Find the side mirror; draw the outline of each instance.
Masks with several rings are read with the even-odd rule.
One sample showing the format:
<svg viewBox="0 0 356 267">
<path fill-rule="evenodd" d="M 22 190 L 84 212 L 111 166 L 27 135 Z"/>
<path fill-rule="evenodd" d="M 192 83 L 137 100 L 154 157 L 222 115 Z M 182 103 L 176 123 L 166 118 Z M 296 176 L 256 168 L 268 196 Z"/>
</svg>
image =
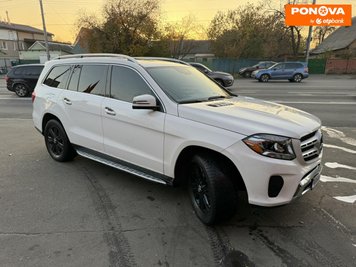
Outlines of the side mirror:
<svg viewBox="0 0 356 267">
<path fill-rule="evenodd" d="M 261 67 L 257 66 L 256 65 L 256 69 L 259 69 Z"/>
<path fill-rule="evenodd" d="M 157 102 L 155 97 L 151 95 L 147 94 L 143 95 L 140 95 L 133 98 L 132 108 L 135 109 L 146 109 L 155 110 L 159 110 L 159 106 L 157 106 Z"/>
</svg>

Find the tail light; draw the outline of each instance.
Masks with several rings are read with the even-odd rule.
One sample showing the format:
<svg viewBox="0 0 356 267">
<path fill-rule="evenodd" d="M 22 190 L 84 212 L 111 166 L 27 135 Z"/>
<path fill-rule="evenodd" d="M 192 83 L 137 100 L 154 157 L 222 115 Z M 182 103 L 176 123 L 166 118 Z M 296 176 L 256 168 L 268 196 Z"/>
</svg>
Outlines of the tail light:
<svg viewBox="0 0 356 267">
<path fill-rule="evenodd" d="M 308 73 L 309 71 L 308 67 L 305 67 L 304 70 L 304 72 Z"/>
<path fill-rule="evenodd" d="M 9 78 L 6 74 L 4 78 L 6 82 L 10 79 Z"/>
<path fill-rule="evenodd" d="M 35 91 L 33 91 L 32 94 L 32 103 L 33 103 L 36 97 Z"/>
</svg>

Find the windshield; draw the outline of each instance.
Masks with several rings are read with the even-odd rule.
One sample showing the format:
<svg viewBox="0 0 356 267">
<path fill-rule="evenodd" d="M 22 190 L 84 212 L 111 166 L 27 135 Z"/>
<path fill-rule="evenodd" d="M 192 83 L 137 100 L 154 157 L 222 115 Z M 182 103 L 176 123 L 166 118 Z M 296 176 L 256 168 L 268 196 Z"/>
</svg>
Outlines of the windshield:
<svg viewBox="0 0 356 267">
<path fill-rule="evenodd" d="M 150 67 L 146 68 L 149 73 L 166 94 L 173 100 L 178 103 L 190 103 L 207 101 L 215 99 L 232 97 L 229 93 L 221 88 L 214 82 L 193 67 L 180 65 L 178 66 Z"/>
<path fill-rule="evenodd" d="M 276 63 L 274 64 L 267 69 L 272 69 L 277 65 L 280 63 Z"/>
</svg>

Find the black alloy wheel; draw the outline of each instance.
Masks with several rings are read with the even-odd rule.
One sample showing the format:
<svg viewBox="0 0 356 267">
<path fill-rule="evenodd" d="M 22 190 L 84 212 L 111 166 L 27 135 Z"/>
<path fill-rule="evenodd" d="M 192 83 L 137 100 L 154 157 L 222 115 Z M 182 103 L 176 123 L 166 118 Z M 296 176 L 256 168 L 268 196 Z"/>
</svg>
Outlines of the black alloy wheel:
<svg viewBox="0 0 356 267">
<path fill-rule="evenodd" d="M 56 120 L 50 120 L 46 125 L 44 133 L 44 136 L 47 149 L 50 155 L 54 160 L 62 162 L 72 160 L 76 155 L 75 151 L 70 143 L 68 138 L 62 125 Z"/>
<path fill-rule="evenodd" d="M 193 208 L 197 216 L 204 224 L 209 225 L 231 218 L 235 214 L 237 198 L 236 192 L 234 186 L 228 176 L 223 173 L 218 166 L 215 161 L 204 156 L 195 155 L 192 160 L 188 171 L 189 185 L 189 193 Z"/>
</svg>

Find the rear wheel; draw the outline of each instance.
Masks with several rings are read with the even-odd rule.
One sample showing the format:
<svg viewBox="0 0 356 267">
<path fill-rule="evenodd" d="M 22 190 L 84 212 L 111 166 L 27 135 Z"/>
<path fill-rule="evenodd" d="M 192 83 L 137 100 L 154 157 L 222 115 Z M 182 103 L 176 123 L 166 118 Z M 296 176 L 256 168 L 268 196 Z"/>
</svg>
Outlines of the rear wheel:
<svg viewBox="0 0 356 267">
<path fill-rule="evenodd" d="M 268 82 L 270 78 L 268 74 L 263 74 L 262 76 L 261 74 L 260 81 L 263 82 Z"/>
<path fill-rule="evenodd" d="M 236 211 L 237 195 L 231 180 L 229 178 L 219 167 L 216 162 L 201 155 L 196 155 L 192 158 L 188 172 L 189 184 L 189 193 L 194 210 L 197 216 L 204 224 L 211 225 L 220 221 L 228 219 L 232 217 Z"/>
<path fill-rule="evenodd" d="M 44 133 L 45 143 L 48 151 L 50 155 L 54 160 L 62 162 L 71 160 L 75 157 L 76 153 L 71 144 L 68 138 L 62 125 L 56 120 L 49 120 L 45 127 Z"/>
<path fill-rule="evenodd" d="M 303 77 L 302 76 L 301 74 L 295 74 L 293 77 L 293 81 L 296 82 L 301 82 Z"/>
<path fill-rule="evenodd" d="M 22 97 L 28 96 L 29 92 L 29 91 L 25 85 L 23 84 L 17 84 L 14 86 L 14 90 L 17 96 Z"/>
<path fill-rule="evenodd" d="M 251 76 L 251 72 L 245 72 L 243 76 L 246 78 L 250 78 Z"/>
</svg>

